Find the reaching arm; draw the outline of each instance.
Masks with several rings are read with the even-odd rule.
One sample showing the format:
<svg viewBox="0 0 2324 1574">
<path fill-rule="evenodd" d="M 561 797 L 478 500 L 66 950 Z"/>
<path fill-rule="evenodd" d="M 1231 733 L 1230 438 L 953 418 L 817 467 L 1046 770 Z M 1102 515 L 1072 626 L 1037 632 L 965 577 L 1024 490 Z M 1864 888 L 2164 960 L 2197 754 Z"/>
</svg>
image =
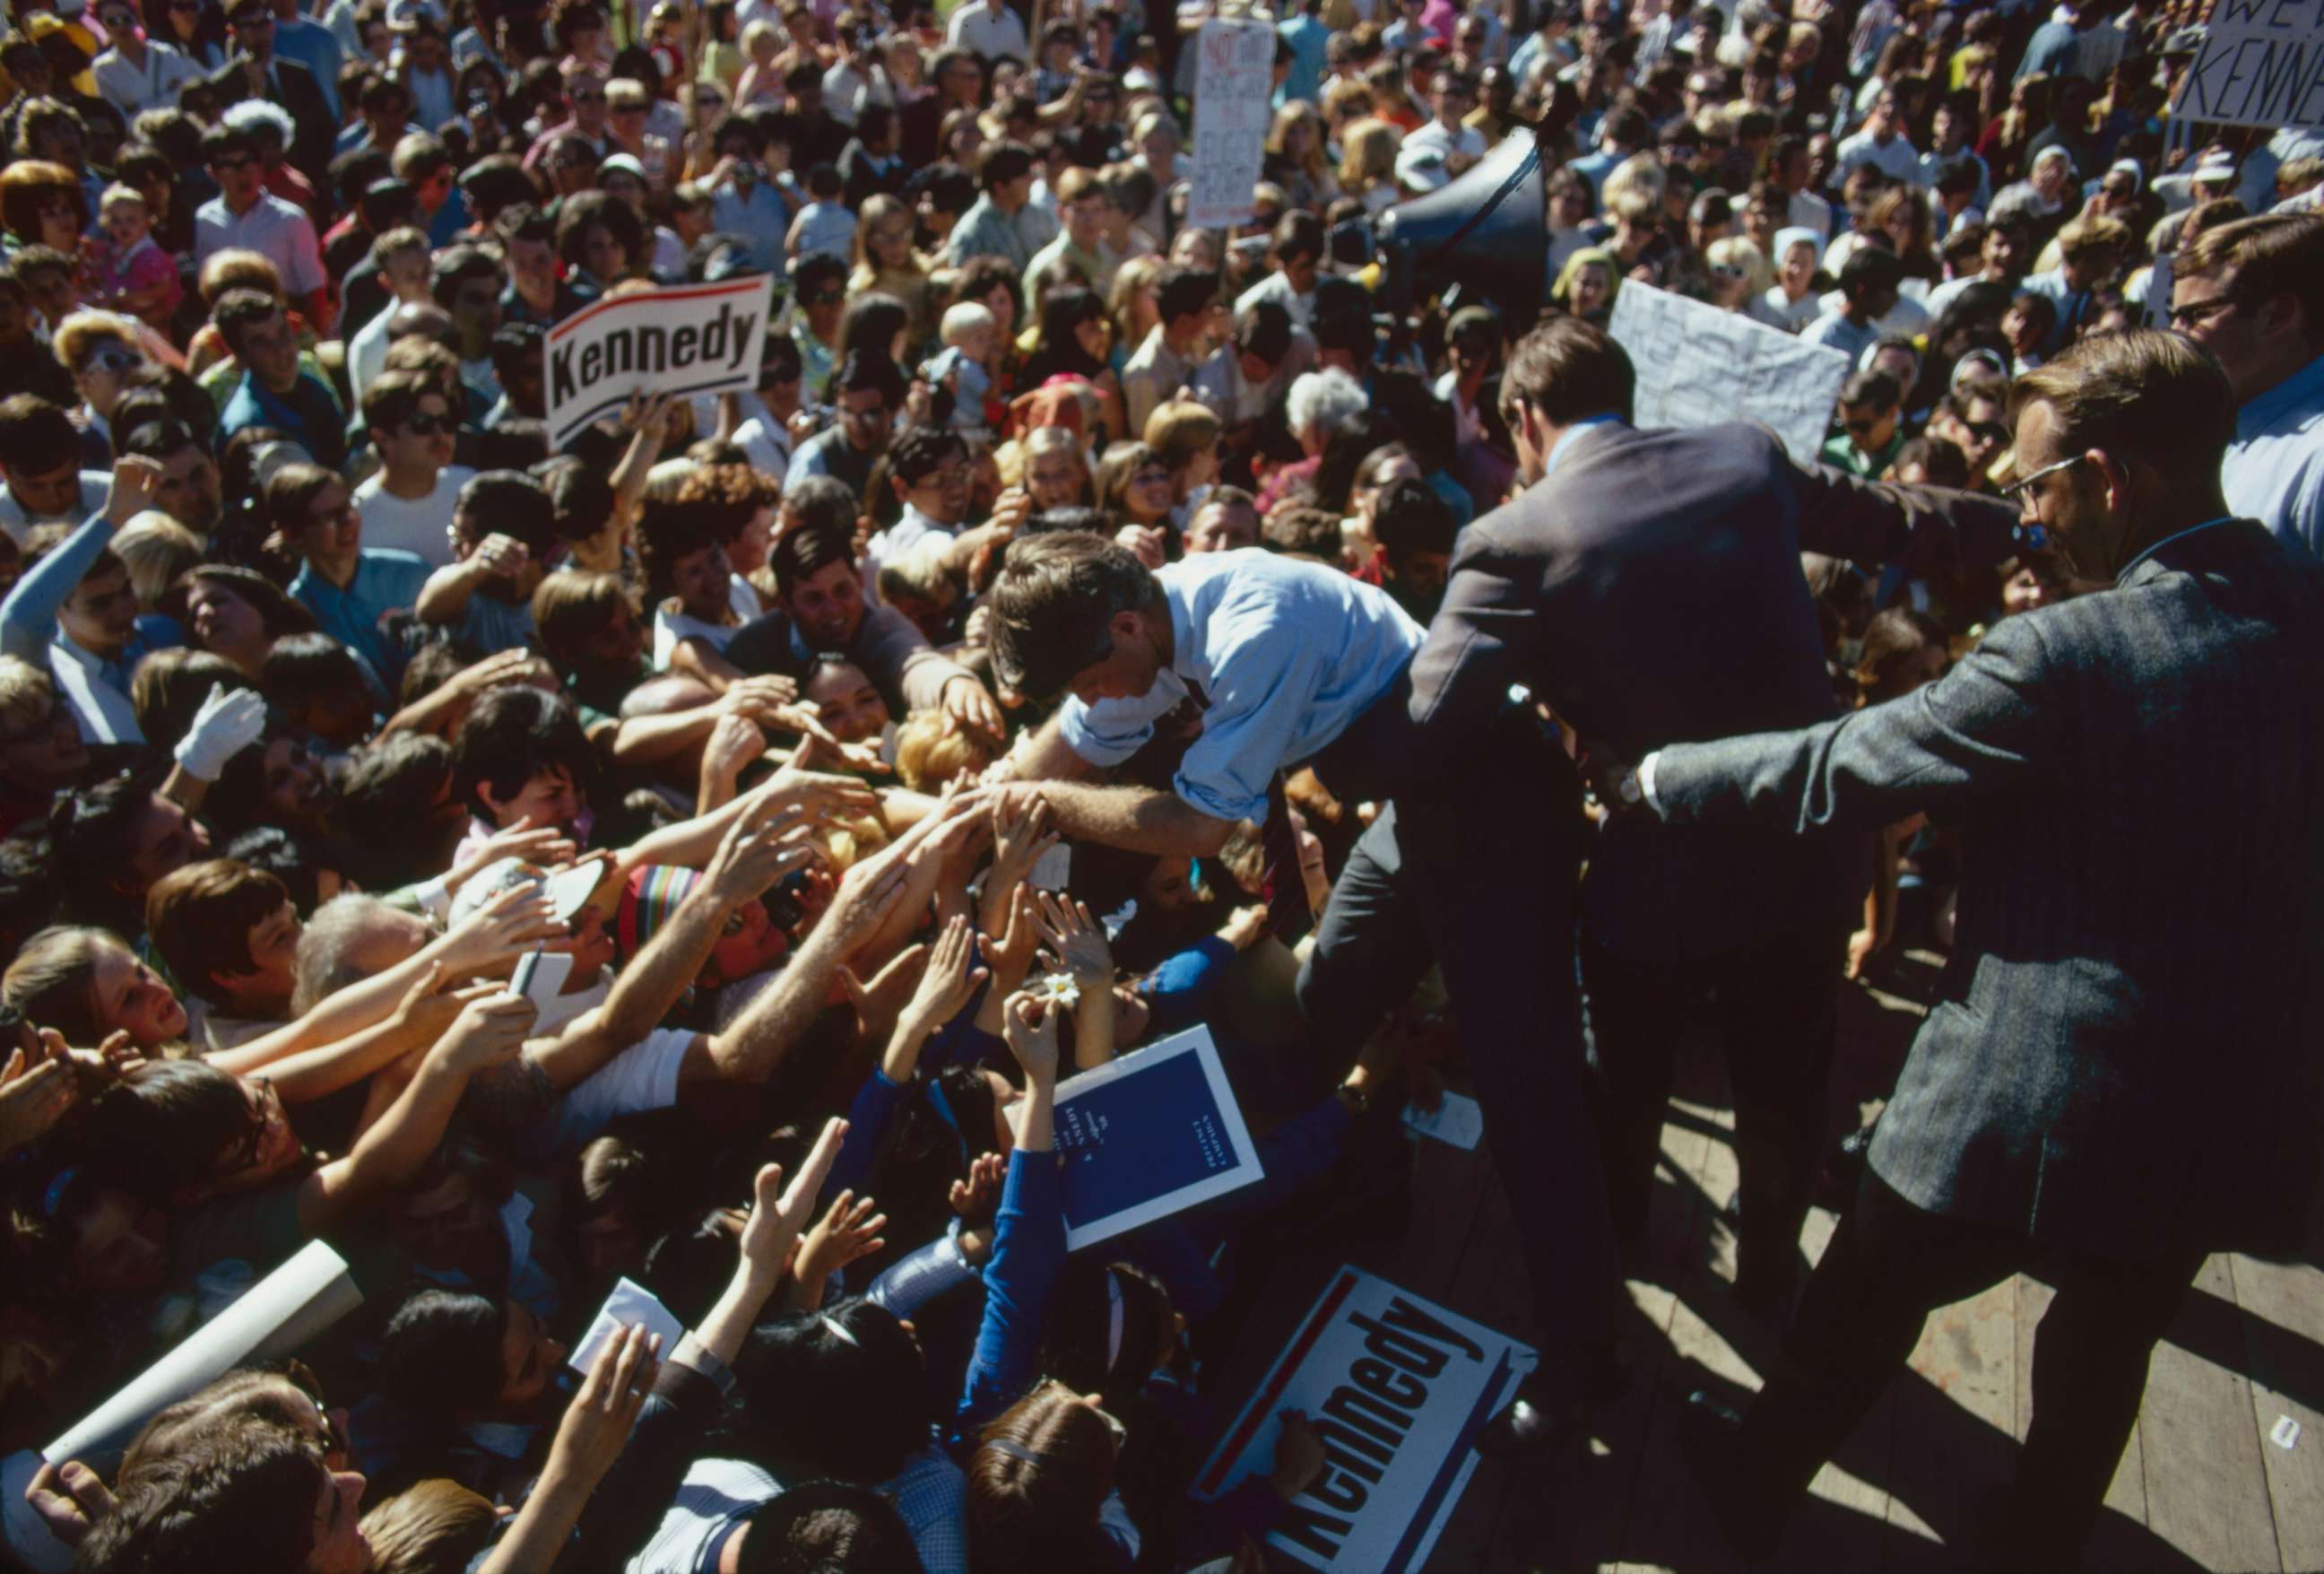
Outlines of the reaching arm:
<svg viewBox="0 0 2324 1574">
<path fill-rule="evenodd" d="M 49 647 L 57 634 L 57 615 L 86 573 L 108 545 L 115 531 L 115 522 L 106 513 L 92 517 L 23 575 L 0 605 L 0 650 L 44 669 Z"/>
<path fill-rule="evenodd" d="M 1950 489 L 1871 482 L 1824 466 L 1795 468 L 1800 498 L 1800 548 L 1869 564 L 1898 564 L 1920 574 L 1951 573 L 1966 567 L 1995 565 L 2019 551 L 2017 509 L 1997 499 Z"/>
<path fill-rule="evenodd" d="M 1003 789 L 1010 792 L 1038 791 L 1049 805 L 1057 829 L 1066 837 L 1159 856 L 1214 856 L 1234 832 L 1236 822 L 1202 812 L 1175 794 L 1137 787 L 1048 782 L 1033 788 Z"/>
</svg>

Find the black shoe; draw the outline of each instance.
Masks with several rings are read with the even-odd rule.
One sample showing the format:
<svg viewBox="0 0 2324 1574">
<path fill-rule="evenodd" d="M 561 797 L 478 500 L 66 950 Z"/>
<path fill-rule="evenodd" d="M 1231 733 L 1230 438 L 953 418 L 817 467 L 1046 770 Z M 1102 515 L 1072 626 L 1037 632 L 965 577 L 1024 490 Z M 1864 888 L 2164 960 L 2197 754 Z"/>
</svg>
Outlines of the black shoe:
<svg viewBox="0 0 2324 1574">
<path fill-rule="evenodd" d="M 1761 1564 L 1772 1559 L 1781 1544 L 1788 1507 L 1751 1493 L 1743 1475 L 1738 1440 L 1741 1420 L 1739 1414 L 1705 1390 L 1690 1393 L 1681 1415 L 1680 1451 L 1709 1505 L 1725 1541 L 1749 1563 Z"/>
<path fill-rule="evenodd" d="M 1511 1403 L 1489 1421 L 1478 1435 L 1473 1445 L 1480 1456 L 1492 1460 L 1546 1456 L 1578 1448 L 1586 1433 L 1583 1407 L 1576 1401 L 1561 1404 L 1535 1401 L 1530 1382 L 1521 1385 Z"/>
</svg>

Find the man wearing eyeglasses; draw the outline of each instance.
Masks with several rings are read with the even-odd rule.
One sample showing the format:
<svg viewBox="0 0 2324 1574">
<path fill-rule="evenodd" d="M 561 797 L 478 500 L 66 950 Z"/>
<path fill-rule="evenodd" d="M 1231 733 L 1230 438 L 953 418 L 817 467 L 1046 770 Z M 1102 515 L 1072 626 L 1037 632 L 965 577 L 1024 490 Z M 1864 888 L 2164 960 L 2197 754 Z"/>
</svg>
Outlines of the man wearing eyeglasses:
<svg viewBox="0 0 2324 1574">
<path fill-rule="evenodd" d="M 354 490 L 354 502 L 362 514 L 365 546 L 413 552 L 436 569 L 447 567 L 456 559 L 450 532 L 456 497 L 475 471 L 452 464 L 457 422 L 437 384 L 419 372 L 384 372 L 364 389 L 362 400 L 364 421 L 382 461 L 382 468 Z"/>
<path fill-rule="evenodd" d="M 1753 1557 L 1771 1552 L 1812 1477 L 1902 1366 L 1929 1312 L 2025 1271 L 2057 1287 L 2032 1353 L 2036 1407 L 2012 1487 L 1970 1562 L 2072 1568 L 2138 1412 L 2150 1353 L 2209 1252 L 2284 1254 L 2304 1241 L 2319 1192 L 2319 935 L 2324 935 L 2324 820 L 2316 814 L 2315 762 L 2324 758 L 2324 693 L 2306 679 L 2324 662 L 2324 575 L 2223 498 L 2218 467 L 2236 428 L 2231 384 L 2217 361 L 2180 335 L 2139 330 L 2088 339 L 2014 384 L 2015 500 L 2078 572 L 2113 588 L 2004 620 L 1945 675 L 1907 697 L 1797 731 L 1663 745 L 1635 768 L 1605 767 L 1603 794 L 1674 825 L 1821 834 L 1875 828 L 1924 810 L 1960 827 L 1965 862 L 1952 964 L 1884 1113 L 1858 1199 L 1810 1280 L 1781 1363 L 1736 1430 L 1701 1409 L 1690 1449 L 1730 1542 Z"/>
<path fill-rule="evenodd" d="M 2227 504 L 2237 514 L 2256 519 L 2313 558 L 2324 559 L 2324 216 L 2267 214 L 2227 224 L 2200 236 L 2178 255 L 2172 298 L 2172 325 L 2217 356 L 2236 392 L 2237 425 L 2221 474 Z"/>
</svg>

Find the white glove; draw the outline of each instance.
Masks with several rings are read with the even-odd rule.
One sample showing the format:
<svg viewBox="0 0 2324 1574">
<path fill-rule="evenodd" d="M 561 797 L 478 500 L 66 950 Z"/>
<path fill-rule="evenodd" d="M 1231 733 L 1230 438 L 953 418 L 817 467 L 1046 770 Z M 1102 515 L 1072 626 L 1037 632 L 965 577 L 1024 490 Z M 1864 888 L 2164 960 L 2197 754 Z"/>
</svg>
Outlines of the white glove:
<svg viewBox="0 0 2324 1574">
<path fill-rule="evenodd" d="M 221 684 L 215 684 L 189 726 L 187 735 L 174 746 L 174 758 L 189 775 L 205 782 L 215 782 L 230 759 L 260 737 L 266 723 L 266 703 L 262 694 L 247 688 L 226 691 Z"/>
</svg>

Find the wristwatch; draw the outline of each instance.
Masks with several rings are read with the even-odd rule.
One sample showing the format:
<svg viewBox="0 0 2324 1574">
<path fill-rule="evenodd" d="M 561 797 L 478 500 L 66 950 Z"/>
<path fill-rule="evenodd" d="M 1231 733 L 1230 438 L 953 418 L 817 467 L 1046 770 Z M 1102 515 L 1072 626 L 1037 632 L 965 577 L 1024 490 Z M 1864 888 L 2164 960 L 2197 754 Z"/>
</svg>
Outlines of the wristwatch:
<svg viewBox="0 0 2324 1574">
<path fill-rule="evenodd" d="M 1347 1100 L 1352 1116 L 1361 1116 L 1369 1113 L 1372 1102 L 1370 1091 L 1361 1087 L 1343 1082 L 1336 1091 Z"/>
<path fill-rule="evenodd" d="M 1644 801 L 1644 790 L 1636 768 L 1624 772 L 1616 787 L 1617 794 L 1624 805 L 1635 807 Z"/>
</svg>

